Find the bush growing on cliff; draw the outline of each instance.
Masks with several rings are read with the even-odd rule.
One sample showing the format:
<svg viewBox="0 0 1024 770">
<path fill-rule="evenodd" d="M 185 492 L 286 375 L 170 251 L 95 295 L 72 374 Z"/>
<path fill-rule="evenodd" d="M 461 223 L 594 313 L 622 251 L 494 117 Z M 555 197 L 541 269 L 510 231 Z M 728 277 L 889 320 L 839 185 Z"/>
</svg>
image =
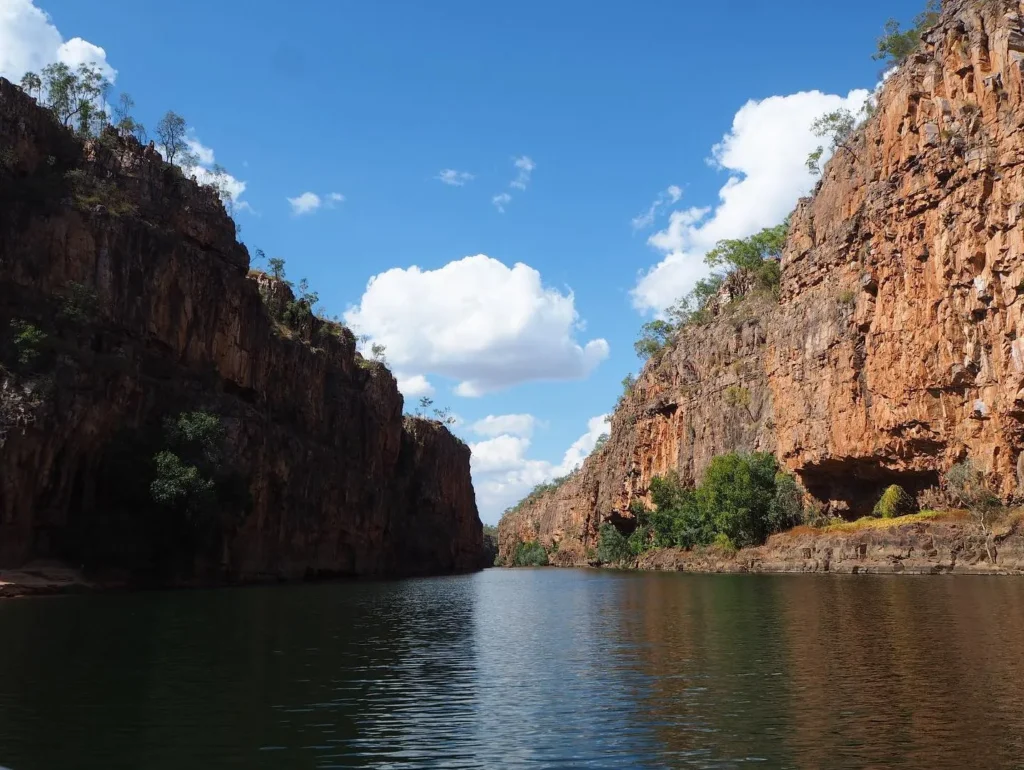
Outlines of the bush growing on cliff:
<svg viewBox="0 0 1024 770">
<path fill-rule="evenodd" d="M 60 312 L 61 317 L 74 323 L 87 323 L 93 321 L 98 314 L 99 302 L 96 291 L 90 287 L 80 283 L 71 281 L 66 284 Z"/>
<path fill-rule="evenodd" d="M 882 60 L 891 65 L 899 65 L 909 57 L 919 46 L 923 32 L 938 21 L 941 9 L 941 0 L 928 0 L 925 10 L 915 16 L 912 27 L 904 31 L 897 20 L 890 18 L 885 24 L 883 34 L 877 39 L 877 50 L 872 58 L 876 60 Z"/>
<path fill-rule="evenodd" d="M 21 320 L 15 320 L 10 323 L 11 335 L 11 340 L 14 350 L 14 356 L 17 364 L 23 367 L 32 367 L 38 360 L 42 354 L 46 344 L 47 336 L 40 328 L 28 322 Z"/>
<path fill-rule="evenodd" d="M 150 485 L 150 493 L 154 502 L 183 514 L 195 523 L 201 523 L 213 514 L 217 505 L 236 508 L 243 512 L 248 506 L 248 491 L 243 481 L 225 468 L 224 447 L 226 432 L 219 418 L 207 412 L 197 411 L 180 414 L 177 418 L 164 420 L 163 434 L 166 447 L 153 457 L 155 476 Z"/>
<path fill-rule="evenodd" d="M 630 550 L 627 539 L 613 524 L 605 524 L 600 527 L 597 554 L 598 560 L 604 564 L 619 564 L 629 556 Z"/>
<path fill-rule="evenodd" d="M 947 494 L 958 503 L 968 509 L 986 549 L 990 562 L 995 562 L 990 542 L 992 537 L 991 526 L 1002 511 L 1002 501 L 989 485 L 984 472 L 967 459 L 952 466 L 944 478 Z"/>
<path fill-rule="evenodd" d="M 850 145 L 850 138 L 856 126 L 856 118 L 848 109 L 838 109 L 820 116 L 813 122 L 811 129 L 815 136 L 828 139 L 829 149 L 834 153 L 841 149 L 847 152 L 856 159 L 857 155 Z M 825 146 L 821 145 L 808 155 L 805 163 L 808 169 L 812 174 L 817 175 L 821 173 L 820 163 L 825 151 Z"/>
<path fill-rule="evenodd" d="M 883 518 L 892 518 L 912 512 L 916 506 L 913 499 L 900 485 L 892 484 L 885 489 L 871 512 L 873 516 Z"/>
<path fill-rule="evenodd" d="M 518 543 L 512 557 L 512 562 L 511 566 L 517 567 L 540 566 L 548 566 L 548 554 L 538 541 L 531 541 Z"/>
<path fill-rule="evenodd" d="M 637 527 L 630 539 L 633 552 L 659 547 L 683 547 L 708 546 L 725 538 L 737 548 L 762 544 L 770 534 L 793 527 L 802 521 L 804 492 L 791 475 L 780 469 L 774 456 L 768 453 L 729 453 L 713 459 L 700 485 L 694 488 L 686 488 L 675 473 L 652 479 L 649 490 L 655 509 L 650 511 L 637 502 L 631 508 Z"/>
<path fill-rule="evenodd" d="M 752 293 L 768 294 L 777 297 L 781 277 L 780 260 L 788 231 L 788 220 L 777 226 L 766 228 L 748 238 L 720 240 L 705 257 L 705 263 L 715 271 L 710 277 L 698 281 L 694 289 L 666 311 L 666 318 L 649 322 L 642 327 L 641 335 L 635 344 L 637 355 L 643 359 L 658 357 L 685 326 L 707 323 L 713 318 L 717 303 L 737 301 Z"/>
</svg>

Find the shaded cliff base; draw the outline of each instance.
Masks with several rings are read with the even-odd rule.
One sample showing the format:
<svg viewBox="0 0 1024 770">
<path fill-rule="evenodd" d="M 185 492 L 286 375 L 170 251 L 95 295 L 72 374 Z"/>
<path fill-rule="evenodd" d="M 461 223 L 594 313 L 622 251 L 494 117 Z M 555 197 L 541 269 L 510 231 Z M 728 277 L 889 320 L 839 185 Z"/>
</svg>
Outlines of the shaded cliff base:
<svg viewBox="0 0 1024 770">
<path fill-rule="evenodd" d="M 849 574 L 965 574 L 1024 575 L 1024 510 L 1013 510 L 993 527 L 988 547 L 968 514 L 962 511 L 917 514 L 886 520 L 877 519 L 843 523 L 820 529 L 804 526 L 772 536 L 765 545 L 733 551 L 716 546 L 689 550 L 672 548 L 650 550 L 631 561 L 615 566 L 619 568 L 704 573 L 826 573 Z M 557 566 L 599 566 L 592 558 L 573 544 L 556 549 L 550 556 L 550 563 Z"/>
</svg>

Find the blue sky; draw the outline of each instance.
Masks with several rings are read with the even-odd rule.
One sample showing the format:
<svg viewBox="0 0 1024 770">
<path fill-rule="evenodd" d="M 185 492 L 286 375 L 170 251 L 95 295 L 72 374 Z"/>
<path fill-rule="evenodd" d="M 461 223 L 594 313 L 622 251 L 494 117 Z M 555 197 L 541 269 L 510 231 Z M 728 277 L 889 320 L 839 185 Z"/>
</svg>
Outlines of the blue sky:
<svg viewBox="0 0 1024 770">
<path fill-rule="evenodd" d="M 185 116 L 196 140 L 245 185 L 237 218 L 245 244 L 287 260 L 289 278 L 307 277 L 328 314 L 342 315 L 388 347 L 390 361 L 410 393 L 429 381 L 436 404 L 449 406 L 463 421 L 457 430 L 475 449 L 474 470 L 482 516 L 488 522 L 538 481 L 569 468 L 589 451 L 627 373 L 640 367 L 631 347 L 641 323 L 700 276 L 702 252 L 718 237 L 740 237 L 780 220 L 813 181 L 799 162 L 816 142 L 807 129 L 815 116 L 838 106 L 858 107 L 878 79 L 879 64 L 870 57 L 886 17 L 909 19 L 924 5 L 917 0 L 866 0 L 856 5 L 729 0 L 716 3 L 650 2 L 356 2 L 180 1 L 170 6 L 121 0 L 0 0 L 0 73 L 12 78 L 53 58 L 95 58 L 116 70 L 115 89 L 133 94 L 138 119 L 151 128 L 167 108 Z M 299 215 L 288 201 L 308 192 L 320 197 L 320 207 Z M 486 416 L 531 415 L 478 425 Z M 648 223 L 632 224 L 659 200 Z M 368 279 L 391 270 L 375 287 L 367 293 Z"/>
</svg>

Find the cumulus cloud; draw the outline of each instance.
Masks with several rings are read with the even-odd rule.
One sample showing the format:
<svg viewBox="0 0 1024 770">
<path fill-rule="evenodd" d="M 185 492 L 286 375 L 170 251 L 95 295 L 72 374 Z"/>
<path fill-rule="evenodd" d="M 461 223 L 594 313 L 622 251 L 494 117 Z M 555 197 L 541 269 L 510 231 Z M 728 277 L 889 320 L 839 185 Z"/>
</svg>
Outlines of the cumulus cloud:
<svg viewBox="0 0 1024 770">
<path fill-rule="evenodd" d="M 400 371 L 440 375 L 458 380 L 457 395 L 477 396 L 529 381 L 584 379 L 609 353 L 609 345 L 603 338 L 581 343 L 575 338 L 580 326 L 572 292 L 563 293 L 543 285 L 539 271 L 519 262 L 510 268 L 499 261 L 482 254 L 451 262 L 436 270 L 394 268 L 371 278 L 358 305 L 345 313 L 346 323 L 373 343 L 385 345 L 389 363 Z"/>
<path fill-rule="evenodd" d="M 692 207 L 672 212 L 667 227 L 649 237 L 649 244 L 664 254 L 663 259 L 641 276 L 632 292 L 633 305 L 641 312 L 659 312 L 690 291 L 698 280 L 709 273 L 702 259 L 719 239 L 746 237 L 764 228 L 780 223 L 792 209 L 799 198 L 810 190 L 815 181 L 805 167 L 806 156 L 822 142 L 811 133 L 810 126 L 818 116 L 843 107 L 857 114 L 871 92 L 859 88 L 843 96 L 812 91 L 749 101 L 735 115 L 731 129 L 712 150 L 711 165 L 730 174 L 719 192 L 719 201 L 715 207 Z"/>
<path fill-rule="evenodd" d="M 537 485 L 567 474 L 579 467 L 593 449 L 599 437 L 609 432 L 605 414 L 588 420 L 587 431 L 572 444 L 557 464 L 527 457 L 531 442 L 527 436 L 504 433 L 470 445 L 471 453 L 471 469 L 481 517 L 488 522 L 496 522 L 503 511 L 523 498 Z"/>
<path fill-rule="evenodd" d="M 442 169 L 435 178 L 445 184 L 452 186 L 464 186 L 467 182 L 472 181 L 475 177 L 472 173 L 450 169 Z"/>
<path fill-rule="evenodd" d="M 402 376 L 396 375 L 398 389 L 405 398 L 416 398 L 433 395 L 435 391 L 434 387 L 425 376 L 421 375 Z"/>
<path fill-rule="evenodd" d="M 656 218 L 667 206 L 672 205 L 679 201 L 682 195 L 682 188 L 676 185 L 671 185 L 660 193 L 646 211 L 638 215 L 631 220 L 632 225 L 635 230 L 644 229 L 651 226 L 654 222 Z"/>
<path fill-rule="evenodd" d="M 504 434 L 529 438 L 532 434 L 537 422 L 536 418 L 530 414 L 506 414 L 504 415 L 490 415 L 474 423 L 470 429 L 475 433 L 482 436 L 495 437 Z"/>
<path fill-rule="evenodd" d="M 512 199 L 508 193 L 501 193 L 492 197 L 492 203 L 500 213 L 505 213 L 505 207 Z"/>
<path fill-rule="evenodd" d="M 78 37 L 65 41 L 46 13 L 35 6 L 32 0 L 1 0 L 0 5 L 0 74 L 13 82 L 18 82 L 27 71 L 39 72 L 48 64 L 62 62 L 71 67 L 76 67 L 81 64 L 92 64 L 112 83 L 116 78 L 117 72 L 107 61 L 104 49 Z"/>
<path fill-rule="evenodd" d="M 211 186 L 217 189 L 220 196 L 229 212 L 242 210 L 253 211 L 248 202 L 241 199 L 247 187 L 246 182 L 240 180 L 216 165 L 214 150 L 206 146 L 193 134 L 185 140 L 190 153 L 197 161 L 196 165 L 184 166 L 182 170 L 186 176 L 194 176 L 198 183 Z M 165 151 L 158 147 L 165 156 Z"/>
<path fill-rule="evenodd" d="M 333 192 L 323 197 L 313 192 L 307 191 L 294 198 L 287 198 L 287 201 L 291 207 L 293 215 L 298 216 L 314 213 L 321 208 L 333 208 L 335 204 L 344 202 L 345 196 L 337 192 Z"/>
<path fill-rule="evenodd" d="M 312 213 L 320 208 L 322 202 L 319 196 L 312 192 L 305 192 L 294 198 L 286 198 L 292 209 L 292 213 L 297 216 Z"/>
</svg>

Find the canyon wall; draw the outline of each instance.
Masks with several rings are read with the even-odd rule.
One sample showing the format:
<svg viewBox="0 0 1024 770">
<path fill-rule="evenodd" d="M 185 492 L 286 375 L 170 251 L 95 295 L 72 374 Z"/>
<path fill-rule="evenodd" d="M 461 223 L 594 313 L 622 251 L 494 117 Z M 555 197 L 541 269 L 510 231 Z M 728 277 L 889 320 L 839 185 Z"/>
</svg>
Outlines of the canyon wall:
<svg viewBox="0 0 1024 770">
<path fill-rule="evenodd" d="M 772 398 L 763 363 L 767 344 L 766 331 L 776 310 L 772 301 L 762 297 L 729 308 L 708 325 L 687 327 L 664 355 L 650 361 L 613 413 L 608 441 L 585 461 L 582 467 L 557 489 L 523 503 L 499 522 L 499 558 L 506 562 L 517 543 L 538 539 L 547 547 L 559 543 L 552 559 L 561 565 L 582 564 L 592 560 L 599 527 L 604 522 L 620 523 L 631 516 L 627 511 L 634 498 L 649 502 L 647 488 L 652 478 L 676 470 L 685 483 L 699 480 L 713 456 L 736 449 L 771 452 L 775 445 Z"/>
<path fill-rule="evenodd" d="M 1024 348 L 1021 297 L 1024 293 L 1024 36 L 1021 4 L 1015 0 L 946 0 L 940 22 L 924 34 L 921 47 L 886 80 L 872 115 L 834 155 L 813 195 L 797 205 L 782 261 L 781 295 L 777 304 L 751 298 L 727 306 L 713 323 L 684 329 L 661 360 L 651 360 L 613 415 L 610 440 L 564 485 L 509 512 L 500 525 L 502 554 L 506 559 L 518 541 L 538 539 L 548 548 L 557 542 L 554 563 L 579 564 L 591 559 L 599 524 L 627 518 L 629 501 L 644 497 L 651 477 L 676 468 L 685 480 L 697 480 L 713 455 L 735 450 L 772 450 L 814 496 L 838 513 L 853 516 L 867 513 L 886 484 L 899 483 L 913 493 L 934 485 L 952 464 L 969 456 L 1007 498 L 1018 490 L 1024 433 Z"/>
<path fill-rule="evenodd" d="M 287 327 L 270 314 L 268 305 L 293 300 L 287 285 L 249 271 L 249 256 L 215 192 L 184 177 L 153 150 L 107 130 L 99 140 L 81 143 L 17 88 L 0 78 L 0 324 L 10 360 L 17 323 L 31 324 L 45 335 L 39 364 L 30 372 L 8 360 L 0 375 L 0 568 L 42 557 L 59 558 L 98 568 L 149 569 L 167 555 L 159 540 L 180 536 L 203 545 L 171 566 L 177 580 L 291 578 L 312 575 L 428 574 L 478 568 L 483 537 L 470 478 L 468 447 L 435 422 L 403 418 L 403 401 L 387 368 L 362 359 L 347 328 L 312 317 Z M 236 506 L 218 512 L 212 531 L 199 538 L 149 499 L 153 451 L 163 419 L 196 409 L 217 415 L 226 431 L 225 461 L 243 484 Z"/>
</svg>

